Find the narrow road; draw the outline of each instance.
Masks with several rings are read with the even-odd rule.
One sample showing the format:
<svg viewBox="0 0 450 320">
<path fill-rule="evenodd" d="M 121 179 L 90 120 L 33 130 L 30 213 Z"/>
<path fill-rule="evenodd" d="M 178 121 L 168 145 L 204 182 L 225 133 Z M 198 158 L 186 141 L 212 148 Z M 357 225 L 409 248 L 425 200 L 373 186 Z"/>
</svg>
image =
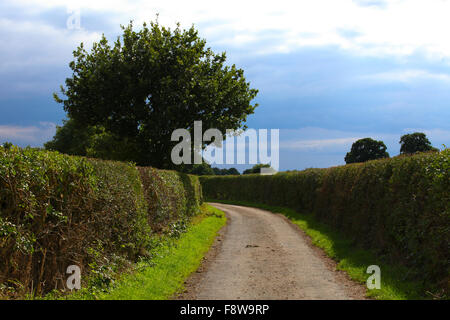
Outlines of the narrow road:
<svg viewBox="0 0 450 320">
<path fill-rule="evenodd" d="M 186 283 L 186 292 L 179 297 L 183 299 L 334 299 L 364 299 L 364 287 L 349 280 L 345 274 L 334 270 L 335 264 L 316 248 L 311 245 L 308 238 L 295 226 L 282 216 L 266 211 L 254 208 L 214 203 L 212 205 L 225 212 L 229 220 L 227 225 L 217 240 L 202 266 Z"/>
</svg>

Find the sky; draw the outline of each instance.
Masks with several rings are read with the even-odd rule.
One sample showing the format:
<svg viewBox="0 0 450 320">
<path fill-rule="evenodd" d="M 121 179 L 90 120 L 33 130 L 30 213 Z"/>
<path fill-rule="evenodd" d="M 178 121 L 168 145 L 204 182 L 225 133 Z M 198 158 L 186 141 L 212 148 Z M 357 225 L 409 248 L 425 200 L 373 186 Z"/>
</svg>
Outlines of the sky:
<svg viewBox="0 0 450 320">
<path fill-rule="evenodd" d="M 260 105 L 248 119 L 247 127 L 258 129 L 279 129 L 279 148 L 280 170 L 286 170 L 341 165 L 353 142 L 360 138 L 369 137 L 384 141 L 391 156 L 397 155 L 400 149 L 399 140 L 401 135 L 417 131 L 424 132 L 435 147 L 442 148 L 443 144 L 450 145 L 450 21 L 450 0 L 384 0 L 234 1 L 174 1 L 166 0 L 140 1 L 123 1 L 1 0 L 0 5 L 0 141 L 9 141 L 22 146 L 40 146 L 54 135 L 56 125 L 60 125 L 65 116 L 62 106 L 53 101 L 52 95 L 71 73 L 68 65 L 72 58 L 72 52 L 82 41 L 88 49 L 104 34 L 111 41 L 121 34 L 120 25 L 125 25 L 132 19 L 137 26 L 155 19 L 158 13 L 160 23 L 173 28 L 178 21 L 185 29 L 194 24 L 201 36 L 215 52 L 227 51 L 227 62 L 244 69 L 246 78 L 259 93 L 255 101 Z"/>
</svg>

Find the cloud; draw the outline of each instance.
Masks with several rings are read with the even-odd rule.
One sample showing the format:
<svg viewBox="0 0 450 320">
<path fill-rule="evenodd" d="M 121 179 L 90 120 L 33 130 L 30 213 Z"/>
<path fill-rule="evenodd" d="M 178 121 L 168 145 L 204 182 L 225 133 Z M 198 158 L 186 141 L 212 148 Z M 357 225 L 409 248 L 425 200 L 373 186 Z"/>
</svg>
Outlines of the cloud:
<svg viewBox="0 0 450 320">
<path fill-rule="evenodd" d="M 49 140 L 54 136 L 56 129 L 56 125 L 53 123 L 46 122 L 42 122 L 37 126 L 24 126 L 4 125 L 0 125 L 0 142 L 4 142 L 6 141 L 23 146 L 29 145 L 32 146 L 41 146 L 45 142 Z"/>
<path fill-rule="evenodd" d="M 260 105 L 255 114 L 249 117 L 248 127 L 293 128 L 312 126 L 317 128 L 298 129 L 290 135 L 282 132 L 280 138 L 286 151 L 304 156 L 308 153 L 324 156 L 328 150 L 334 150 L 340 160 L 353 139 L 369 136 L 389 140 L 390 152 L 395 153 L 399 148 L 398 141 L 403 128 L 414 127 L 432 130 L 430 139 L 434 144 L 437 136 L 444 143 L 450 140 L 440 130 L 446 132 L 449 113 L 450 43 L 448 39 L 450 1 L 390 1 L 364 0 L 268 1 L 243 1 L 231 0 L 219 5 L 217 1 L 200 0 L 196 2 L 155 0 L 122 1 L 118 0 L 80 1 L 43 0 L 38 2 L 29 0 L 3 0 L 0 4 L 0 38 L 2 42 L 0 53 L 0 102 L 2 139 L 22 139 L 23 143 L 37 143 L 36 136 L 53 135 L 38 120 L 58 122 L 64 115 L 60 106 L 51 101 L 51 95 L 71 72 L 66 65 L 72 58 L 72 52 L 82 40 L 89 49 L 92 42 L 98 40 L 102 31 L 112 40 L 121 33 L 119 25 L 133 19 L 137 27 L 144 21 L 154 20 L 157 12 L 162 25 L 173 26 L 178 20 L 185 28 L 194 23 L 215 51 L 224 50 L 228 52 L 229 61 L 245 69 L 246 77 L 260 92 L 257 99 Z M 81 7 L 81 30 L 68 30 L 65 23 L 70 14 L 66 9 Z M 324 157 L 323 165 L 329 163 Z"/>
<path fill-rule="evenodd" d="M 282 129 L 280 135 L 280 150 L 283 150 L 287 152 L 312 153 L 335 152 L 347 152 L 356 140 L 370 136 L 368 133 L 340 130 L 335 130 L 327 128 L 315 127 L 305 127 L 297 129 Z M 371 137 L 379 137 L 379 134 L 375 134 Z"/>
<path fill-rule="evenodd" d="M 235 60 L 244 57 L 255 59 L 257 55 L 280 55 L 321 48 L 328 48 L 336 52 L 340 49 L 360 56 L 411 55 L 420 52 L 428 57 L 450 58 L 450 44 L 446 39 L 450 21 L 443 12 L 448 12 L 450 2 L 436 1 L 417 1 L 341 0 L 292 1 L 280 0 L 275 7 L 273 1 L 243 1 L 231 0 L 219 8 L 217 2 L 202 0 L 196 1 L 196 5 L 185 1 L 171 1 L 170 5 L 164 0 L 144 1 L 104 1 L 75 1 L 47 0 L 38 2 L 29 0 L 4 0 L 0 6 L 0 38 L 4 44 L 0 53 L 1 94 L 33 93 L 47 91 L 56 91 L 64 76 L 50 78 L 49 75 L 62 75 L 72 57 L 72 51 L 83 41 L 88 49 L 93 42 L 99 39 L 101 28 L 113 40 L 120 32 L 119 24 L 126 24 L 132 18 L 137 26 L 145 21 L 154 20 L 158 12 L 161 24 L 172 26 L 179 20 L 187 28 L 194 22 L 200 30 L 200 36 L 208 38 L 208 43 L 220 50 L 232 51 Z M 370 73 L 364 80 L 376 81 L 407 81 L 422 78 L 447 81 L 449 75 L 419 70 Z M 323 78 L 294 85 L 287 82 L 274 85 L 272 79 L 275 74 L 271 72 L 269 88 L 284 89 L 306 95 L 317 95 L 326 90 L 332 90 L 343 81 L 331 85 Z M 81 30 L 67 30 L 66 21 L 71 15 L 71 8 L 80 8 Z M 348 70 L 337 70 L 341 75 L 348 74 Z M 303 64 L 301 68 L 307 70 L 310 66 Z M 330 62 L 324 61 L 322 65 L 327 66 Z M 284 68 L 284 72 L 291 70 Z"/>
<path fill-rule="evenodd" d="M 415 132 L 424 132 L 435 147 L 442 149 L 443 144 L 450 146 L 450 130 L 437 128 L 428 129 L 420 128 L 408 128 L 394 133 L 379 131 L 363 132 L 347 130 L 333 130 L 328 128 L 316 127 L 305 127 L 296 129 L 284 129 L 280 130 L 280 141 L 279 148 L 280 170 L 302 169 L 313 167 L 328 167 L 338 165 L 345 164 L 344 158 L 347 152 L 350 151 L 352 143 L 359 139 L 369 137 L 376 140 L 380 140 L 384 142 L 391 157 L 399 154 L 400 150 L 399 140 L 403 134 Z M 241 169 L 244 167 L 237 165 L 230 165 Z M 223 165 L 217 165 L 220 167 L 230 167 Z M 249 150 L 247 146 L 246 154 Z"/>
<path fill-rule="evenodd" d="M 32 4 L 26 5 L 22 2 L 17 3 L 5 2 L 0 8 L 0 38 L 2 42 L 2 50 L 0 50 L 0 93 L 2 97 L 14 97 L 21 95 L 37 94 L 41 93 L 50 94 L 58 88 L 60 83 L 64 80 L 64 70 L 68 70 L 68 63 L 72 58 L 72 51 L 82 42 L 89 48 L 93 42 L 101 38 L 101 34 L 95 31 L 89 31 L 85 29 L 67 29 L 66 21 L 70 16 L 65 7 L 57 6 L 53 8 L 43 8 L 41 4 Z"/>
<path fill-rule="evenodd" d="M 280 148 L 288 149 L 303 150 L 309 150 L 311 149 L 318 150 L 330 147 L 343 146 L 351 146 L 352 143 L 361 138 L 362 137 L 350 137 L 348 138 L 328 139 L 304 140 L 300 140 L 288 141 L 281 143 Z"/>
<path fill-rule="evenodd" d="M 100 38 L 101 34 L 94 32 L 90 32 L 83 30 L 71 30 L 62 28 L 58 28 L 42 22 L 36 21 L 21 21 L 3 18 L 0 18 L 0 38 L 3 42 L 0 54 L 0 74 L 19 70 L 26 71 L 31 67 L 45 67 L 59 64 L 66 65 L 74 50 L 81 42 L 85 42 L 88 47 L 92 42 Z"/>
<path fill-rule="evenodd" d="M 403 83 L 419 80 L 433 80 L 446 82 L 450 82 L 450 74 L 442 73 L 434 73 L 424 70 L 400 70 L 398 71 L 391 71 L 359 76 L 359 79 L 380 82 L 405 82 Z"/>
<path fill-rule="evenodd" d="M 418 51 L 424 51 L 429 57 L 450 58 L 450 44 L 447 40 L 447 31 L 450 27 L 448 16 L 450 1 L 394 0 L 390 1 L 374 0 L 325 0 L 303 1 L 280 0 L 275 3 L 268 0 L 250 1 L 232 0 L 219 4 L 215 1 L 203 0 L 192 2 L 181 0 L 168 2 L 164 0 L 144 1 L 108 1 L 104 0 L 94 1 L 83 0 L 75 1 L 48 0 L 37 2 L 29 0 L 14 0 L 15 5 L 21 8 L 26 13 L 38 15 L 58 7 L 79 7 L 83 16 L 83 12 L 90 13 L 97 12 L 99 16 L 112 22 L 104 25 L 114 25 L 125 24 L 131 19 L 139 23 L 155 18 L 156 13 L 160 14 L 160 23 L 174 25 L 178 20 L 184 26 L 189 26 L 194 22 L 200 29 L 202 35 L 212 42 L 225 47 L 246 48 L 246 53 L 288 53 L 305 47 L 328 46 L 333 45 L 345 50 L 364 55 L 394 55 L 399 56 L 410 55 Z M 273 31 L 278 38 L 273 42 Z M 266 44 L 263 47 L 254 43 Z"/>
<path fill-rule="evenodd" d="M 450 142 L 450 130 L 441 128 L 406 128 L 395 133 L 375 131 L 369 132 L 365 132 L 338 130 L 332 130 L 327 128 L 313 127 L 304 127 L 306 128 L 281 130 L 280 139 L 280 149 L 304 151 L 321 151 L 326 150 L 330 151 L 339 150 L 347 152 L 356 140 L 368 137 L 385 142 L 388 147 L 388 151 L 393 155 L 398 154 L 400 148 L 399 141 L 401 136 L 407 133 L 417 132 L 421 132 L 425 133 L 434 146 L 438 147 L 444 144 L 448 145 Z"/>
<path fill-rule="evenodd" d="M 388 1 L 382 0 L 353 0 L 353 2 L 363 7 L 376 7 L 381 9 L 385 9 L 387 7 L 388 3 Z"/>
</svg>

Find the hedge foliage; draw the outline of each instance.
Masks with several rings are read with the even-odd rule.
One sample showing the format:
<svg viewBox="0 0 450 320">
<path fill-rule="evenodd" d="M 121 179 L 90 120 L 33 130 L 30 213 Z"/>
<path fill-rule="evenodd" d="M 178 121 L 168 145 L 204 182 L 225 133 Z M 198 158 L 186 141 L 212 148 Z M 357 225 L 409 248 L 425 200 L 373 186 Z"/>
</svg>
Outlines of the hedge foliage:
<svg viewBox="0 0 450 320">
<path fill-rule="evenodd" d="M 171 222 L 177 221 L 182 217 L 188 217 L 198 212 L 202 201 L 202 192 L 198 177 L 178 172 L 157 169 L 149 167 L 139 167 L 139 169 L 144 186 L 145 195 L 148 205 L 149 214 L 148 215 L 148 221 L 154 230 L 159 231 Z"/>
<path fill-rule="evenodd" d="M 83 275 L 101 272 L 113 266 L 126 265 L 147 252 L 153 244 L 154 235 L 173 223 L 184 220 L 197 212 L 202 201 L 200 185 L 196 177 L 169 171 L 161 171 L 151 168 L 138 168 L 130 163 L 97 160 L 64 155 L 54 152 L 41 151 L 30 148 L 22 149 L 13 146 L 7 149 L 0 146 L 0 293 L 12 289 L 18 294 L 30 293 L 41 294 L 55 288 L 65 288 L 66 268 L 72 264 L 80 266 Z"/>
<path fill-rule="evenodd" d="M 241 200 L 291 208 L 299 212 L 314 214 L 317 218 L 348 235 L 360 246 L 374 249 L 379 255 L 397 263 L 402 263 L 410 268 L 411 274 L 432 287 L 449 292 L 450 267 L 450 148 L 437 153 L 425 153 L 322 169 L 308 169 L 303 171 L 282 173 L 271 176 L 257 175 L 214 177 L 200 177 L 206 199 Z"/>
</svg>

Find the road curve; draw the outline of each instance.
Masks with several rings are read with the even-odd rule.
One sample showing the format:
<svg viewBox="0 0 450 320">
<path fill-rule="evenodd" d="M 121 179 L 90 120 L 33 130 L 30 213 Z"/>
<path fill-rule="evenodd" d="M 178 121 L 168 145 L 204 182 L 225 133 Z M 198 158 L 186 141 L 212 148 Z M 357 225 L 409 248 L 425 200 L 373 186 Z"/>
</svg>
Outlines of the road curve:
<svg viewBox="0 0 450 320">
<path fill-rule="evenodd" d="M 181 295 L 180 299 L 247 299 L 251 300 L 264 299 L 331 299 L 335 300 L 348 299 L 364 299 L 364 289 L 360 286 L 347 279 L 343 273 L 335 271 L 332 263 L 309 244 L 305 235 L 295 226 L 282 216 L 266 211 L 254 208 L 213 203 L 212 205 L 225 212 L 228 218 L 228 223 L 221 237 L 216 242 L 215 252 L 201 269 L 186 282 L 186 292 Z"/>
</svg>

